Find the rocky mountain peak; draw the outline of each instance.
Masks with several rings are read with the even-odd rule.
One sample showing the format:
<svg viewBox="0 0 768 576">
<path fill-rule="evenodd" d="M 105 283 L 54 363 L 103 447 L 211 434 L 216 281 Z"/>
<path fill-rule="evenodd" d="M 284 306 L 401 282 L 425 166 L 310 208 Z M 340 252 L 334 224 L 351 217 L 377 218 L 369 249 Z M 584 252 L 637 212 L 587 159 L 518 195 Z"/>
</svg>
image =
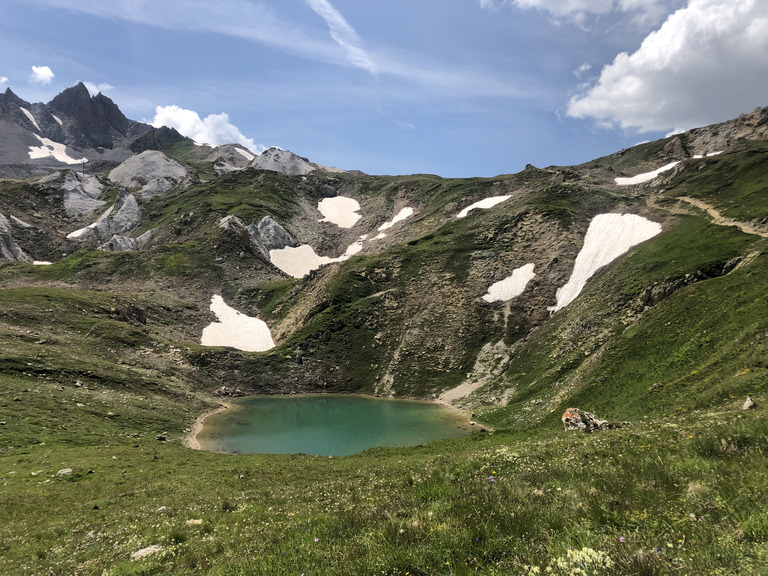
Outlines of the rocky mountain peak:
<svg viewBox="0 0 768 576">
<path fill-rule="evenodd" d="M 66 89 L 54 98 L 48 105 L 49 109 L 73 120 L 80 130 L 78 134 L 74 135 L 74 145 L 91 148 L 112 148 L 116 135 L 125 136 L 134 123 L 125 117 L 114 102 L 109 98 L 100 93 L 92 97 L 83 83 L 78 83 L 76 86 Z"/>
<path fill-rule="evenodd" d="M 0 114 L 5 114 L 20 107 L 28 107 L 29 104 L 16 95 L 9 87 L 4 93 L 0 93 Z"/>
</svg>

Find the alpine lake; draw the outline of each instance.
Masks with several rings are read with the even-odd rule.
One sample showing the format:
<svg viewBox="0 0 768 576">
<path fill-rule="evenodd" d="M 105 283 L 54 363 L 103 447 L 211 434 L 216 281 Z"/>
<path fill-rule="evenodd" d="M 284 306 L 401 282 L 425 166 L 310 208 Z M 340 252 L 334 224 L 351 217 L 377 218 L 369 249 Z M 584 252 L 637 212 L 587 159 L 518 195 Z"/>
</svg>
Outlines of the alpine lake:
<svg viewBox="0 0 768 576">
<path fill-rule="evenodd" d="M 450 408 L 430 402 L 384 399 L 353 395 L 292 395 L 288 396 L 262 396 L 242 398 L 233 401 L 224 409 L 206 417 L 195 439 L 200 449 L 217 452 L 273 454 L 305 454 L 323 456 L 342 456 L 354 454 L 376 447 L 399 447 L 412 446 L 438 440 L 470 435 L 469 423 L 465 416 Z"/>
</svg>

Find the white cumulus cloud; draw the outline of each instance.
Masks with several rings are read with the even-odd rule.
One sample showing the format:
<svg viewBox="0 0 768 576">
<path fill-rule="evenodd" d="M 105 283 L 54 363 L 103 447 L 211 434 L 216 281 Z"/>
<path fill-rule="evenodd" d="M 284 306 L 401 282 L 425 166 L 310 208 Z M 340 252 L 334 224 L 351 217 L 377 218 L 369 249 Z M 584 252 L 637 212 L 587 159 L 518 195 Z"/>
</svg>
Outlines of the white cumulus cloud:
<svg viewBox="0 0 768 576">
<path fill-rule="evenodd" d="M 330 30 L 331 36 L 335 42 L 345 50 L 350 61 L 355 65 L 372 73 L 376 73 L 376 66 L 368 53 L 364 50 L 362 40 L 357 33 L 338 10 L 327 0 L 306 0 L 307 4 L 320 16 L 325 20 Z"/>
<path fill-rule="evenodd" d="M 624 52 L 617 55 L 612 63 L 604 67 L 598 80 L 582 94 L 572 97 L 568 104 L 567 115 L 579 118 L 593 118 L 602 126 L 637 130 L 641 132 L 664 131 L 679 131 L 727 119 L 766 103 L 765 96 L 768 92 L 768 0 L 690 0 L 687 7 L 670 15 L 661 27 L 647 36 L 638 50 L 631 54 Z"/>
<path fill-rule="evenodd" d="M 30 79 L 33 82 L 43 84 L 43 85 L 50 84 L 55 75 L 49 66 L 32 66 L 32 73 Z"/>
<path fill-rule="evenodd" d="M 242 145 L 254 152 L 261 153 L 266 147 L 256 144 L 253 139 L 245 136 L 236 126 L 230 123 L 227 113 L 212 114 L 202 119 L 197 112 L 174 105 L 163 107 L 157 105 L 155 117 L 151 124 L 156 127 L 165 126 L 174 128 L 183 135 L 193 139 L 197 143 L 215 145 L 220 145 L 232 143 L 237 143 Z"/>
<path fill-rule="evenodd" d="M 0 85 L 5 84 L 7 81 L 8 83 L 8 78 L 3 76 L 0 76 Z"/>
</svg>

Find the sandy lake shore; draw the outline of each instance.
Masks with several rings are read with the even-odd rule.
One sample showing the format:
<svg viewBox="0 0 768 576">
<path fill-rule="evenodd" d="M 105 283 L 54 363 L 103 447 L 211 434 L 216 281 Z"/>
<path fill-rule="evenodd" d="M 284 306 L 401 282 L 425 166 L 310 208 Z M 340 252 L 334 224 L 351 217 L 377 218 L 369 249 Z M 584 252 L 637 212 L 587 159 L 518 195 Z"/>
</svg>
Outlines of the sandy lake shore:
<svg viewBox="0 0 768 576">
<path fill-rule="evenodd" d="M 197 450 L 204 450 L 198 441 L 197 437 L 204 427 L 204 421 L 211 416 L 232 408 L 231 404 L 223 402 L 216 408 L 208 411 L 197 417 L 193 425 L 189 434 L 183 439 L 183 443 L 186 447 Z"/>
</svg>

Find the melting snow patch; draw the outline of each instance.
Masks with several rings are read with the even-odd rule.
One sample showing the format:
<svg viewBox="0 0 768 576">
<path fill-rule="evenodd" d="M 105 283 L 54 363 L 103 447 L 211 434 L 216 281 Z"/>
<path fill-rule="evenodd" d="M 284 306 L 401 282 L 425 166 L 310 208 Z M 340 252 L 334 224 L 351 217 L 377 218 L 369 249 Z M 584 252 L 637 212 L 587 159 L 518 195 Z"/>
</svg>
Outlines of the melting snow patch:
<svg viewBox="0 0 768 576">
<path fill-rule="evenodd" d="M 33 124 L 38 131 L 41 131 L 40 127 L 33 116 L 30 111 L 25 108 L 21 107 L 20 108 L 20 109 L 27 117 Z"/>
<path fill-rule="evenodd" d="M 33 261 L 32 265 L 33 264 L 35 266 L 43 266 L 52 265 L 52 262 L 46 261 Z"/>
<path fill-rule="evenodd" d="M 640 184 L 651 181 L 660 174 L 671 169 L 680 163 L 677 161 L 666 165 L 654 171 L 637 175 L 632 177 L 619 177 L 615 178 L 615 183 L 620 186 Z"/>
<path fill-rule="evenodd" d="M 342 256 L 335 258 L 318 255 L 312 246 L 306 244 L 296 247 L 288 247 L 270 250 L 269 255 L 271 263 L 290 276 L 297 278 L 302 278 L 311 272 L 327 264 L 345 261 L 363 250 L 363 242 L 368 236 L 363 234 L 357 241 L 350 245 Z"/>
<path fill-rule="evenodd" d="M 612 214 L 599 215 L 592 219 L 585 238 L 583 246 L 575 261 L 573 271 L 568 283 L 557 290 L 557 305 L 547 308 L 551 312 L 556 312 L 566 306 L 575 299 L 595 272 L 627 252 L 630 248 L 655 236 L 661 232 L 661 225 L 640 216 L 629 214 Z"/>
<path fill-rule="evenodd" d="M 297 278 L 301 278 L 324 265 L 345 260 L 351 256 L 346 254 L 338 258 L 331 258 L 323 256 L 319 256 L 310 245 L 305 244 L 297 247 L 287 247 L 280 249 L 270 250 L 269 254 L 271 262 L 278 268 L 290 276 Z M 350 246 L 348 253 L 352 248 Z"/>
<path fill-rule="evenodd" d="M 228 306 L 220 295 L 213 295 L 211 302 L 210 309 L 217 317 L 219 321 L 211 324 L 203 330 L 201 341 L 202 346 L 228 346 L 245 351 L 266 351 L 275 347 L 269 328 L 265 322 L 257 318 L 247 316 Z"/>
<path fill-rule="evenodd" d="M 378 229 L 380 232 L 388 229 L 393 227 L 397 223 L 405 220 L 409 218 L 413 215 L 414 211 L 411 207 L 405 207 L 391 220 L 381 225 Z"/>
<path fill-rule="evenodd" d="M 234 147 L 235 151 L 245 158 L 248 162 L 252 162 L 255 158 L 255 156 L 244 150 L 237 147 Z"/>
<path fill-rule="evenodd" d="M 535 265 L 530 263 L 514 270 L 511 276 L 501 281 L 494 284 L 488 289 L 488 293 L 482 299 L 490 303 L 498 301 L 508 301 L 522 294 L 526 287 L 529 281 L 535 277 L 534 269 Z"/>
<path fill-rule="evenodd" d="M 23 228 L 31 228 L 32 226 L 33 225 L 27 223 L 12 215 L 10 217 L 12 221 Z"/>
<path fill-rule="evenodd" d="M 360 204 L 354 199 L 342 196 L 338 196 L 331 198 L 325 198 L 318 203 L 318 209 L 324 217 L 318 222 L 330 222 L 342 228 L 351 228 L 362 216 L 356 212 L 360 210 Z"/>
<path fill-rule="evenodd" d="M 693 158 L 696 159 L 701 159 L 705 157 L 711 157 L 719 155 L 723 153 L 722 151 L 715 151 L 717 152 L 712 152 L 708 153 L 705 155 L 694 155 Z"/>
<path fill-rule="evenodd" d="M 87 160 L 85 159 L 76 159 L 69 156 L 66 151 L 66 145 L 58 143 L 46 138 L 43 138 L 36 134 L 33 135 L 41 142 L 42 146 L 38 147 L 30 146 L 29 155 L 31 159 L 37 159 L 41 158 L 52 157 L 60 162 L 68 164 L 78 164 Z"/>
<path fill-rule="evenodd" d="M 471 211 L 475 209 L 489 209 L 511 198 L 511 195 L 491 197 L 475 203 L 463 209 L 455 218 L 460 219 L 466 217 L 469 213 Z"/>
<path fill-rule="evenodd" d="M 61 126 L 63 125 L 63 121 L 55 115 L 51 114 L 51 115 L 56 122 Z"/>
</svg>

